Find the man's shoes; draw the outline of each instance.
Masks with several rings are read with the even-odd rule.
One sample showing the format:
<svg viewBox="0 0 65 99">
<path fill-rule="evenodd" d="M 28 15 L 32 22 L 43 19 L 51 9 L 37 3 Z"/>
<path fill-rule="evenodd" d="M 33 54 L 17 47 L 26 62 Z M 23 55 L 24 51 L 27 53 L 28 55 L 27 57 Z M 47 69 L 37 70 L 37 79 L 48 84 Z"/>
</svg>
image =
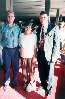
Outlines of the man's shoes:
<svg viewBox="0 0 65 99">
<path fill-rule="evenodd" d="M 46 90 L 45 92 L 45 96 L 51 95 L 51 90 Z"/>
<path fill-rule="evenodd" d="M 3 86 L 3 90 L 6 91 L 7 87 L 8 86 Z"/>
<path fill-rule="evenodd" d="M 5 92 L 8 88 L 9 90 L 9 85 L 5 85 L 4 84 L 3 89 Z"/>
<path fill-rule="evenodd" d="M 51 95 L 51 91 L 52 85 L 48 91 L 48 88 L 45 92 L 45 96 Z"/>
<path fill-rule="evenodd" d="M 16 84 L 11 83 L 9 84 L 11 88 L 16 89 L 17 84 L 15 83 Z"/>
</svg>

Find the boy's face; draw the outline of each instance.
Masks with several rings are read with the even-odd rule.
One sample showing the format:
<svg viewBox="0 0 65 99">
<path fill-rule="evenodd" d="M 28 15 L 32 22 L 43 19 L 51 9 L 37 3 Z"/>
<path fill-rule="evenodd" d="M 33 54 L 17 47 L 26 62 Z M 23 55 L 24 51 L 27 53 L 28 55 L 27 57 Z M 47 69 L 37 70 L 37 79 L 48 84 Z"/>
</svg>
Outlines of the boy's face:
<svg viewBox="0 0 65 99">
<path fill-rule="evenodd" d="M 13 23 L 15 19 L 14 13 L 9 13 L 7 17 L 7 20 L 9 24 L 13 24 Z"/>
<path fill-rule="evenodd" d="M 39 18 L 41 24 L 44 25 L 48 22 L 48 18 L 47 14 L 42 14 L 44 15 L 40 15 Z"/>
<path fill-rule="evenodd" d="M 31 26 L 26 26 L 25 28 L 25 32 L 28 34 L 30 34 L 32 30 Z"/>
</svg>

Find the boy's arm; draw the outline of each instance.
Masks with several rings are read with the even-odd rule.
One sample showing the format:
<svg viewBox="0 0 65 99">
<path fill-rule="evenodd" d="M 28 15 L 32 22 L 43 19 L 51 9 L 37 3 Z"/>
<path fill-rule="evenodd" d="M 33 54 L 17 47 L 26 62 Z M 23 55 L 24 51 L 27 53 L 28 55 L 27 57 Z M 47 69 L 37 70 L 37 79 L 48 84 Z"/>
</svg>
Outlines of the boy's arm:
<svg viewBox="0 0 65 99">
<path fill-rule="evenodd" d="M 37 56 L 37 48 L 38 47 L 34 46 L 34 56 L 32 56 L 36 58 Z"/>
<path fill-rule="evenodd" d="M 37 57 L 37 35 L 35 35 L 35 40 L 34 51 L 34 56 Z"/>
</svg>

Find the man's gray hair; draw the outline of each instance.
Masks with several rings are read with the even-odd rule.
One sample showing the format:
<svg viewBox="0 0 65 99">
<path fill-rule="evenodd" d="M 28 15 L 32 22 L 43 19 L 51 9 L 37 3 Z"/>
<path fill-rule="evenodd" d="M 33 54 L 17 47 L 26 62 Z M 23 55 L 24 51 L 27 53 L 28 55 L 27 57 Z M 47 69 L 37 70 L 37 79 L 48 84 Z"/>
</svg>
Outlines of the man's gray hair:
<svg viewBox="0 0 65 99">
<path fill-rule="evenodd" d="M 8 15 L 11 13 L 15 15 L 15 14 L 13 10 L 8 10 L 7 12 L 7 16 Z"/>
</svg>

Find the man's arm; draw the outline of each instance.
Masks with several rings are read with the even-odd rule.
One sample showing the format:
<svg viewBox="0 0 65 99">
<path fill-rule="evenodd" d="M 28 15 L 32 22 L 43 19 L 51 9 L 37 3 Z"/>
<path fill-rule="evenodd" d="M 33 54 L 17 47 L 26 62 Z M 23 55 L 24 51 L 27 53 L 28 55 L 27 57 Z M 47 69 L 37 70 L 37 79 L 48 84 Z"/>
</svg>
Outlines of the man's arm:
<svg viewBox="0 0 65 99">
<path fill-rule="evenodd" d="M 59 34 L 57 26 L 56 25 L 53 35 L 53 41 L 52 54 L 52 62 L 56 62 L 59 57 L 60 44 Z"/>
</svg>

